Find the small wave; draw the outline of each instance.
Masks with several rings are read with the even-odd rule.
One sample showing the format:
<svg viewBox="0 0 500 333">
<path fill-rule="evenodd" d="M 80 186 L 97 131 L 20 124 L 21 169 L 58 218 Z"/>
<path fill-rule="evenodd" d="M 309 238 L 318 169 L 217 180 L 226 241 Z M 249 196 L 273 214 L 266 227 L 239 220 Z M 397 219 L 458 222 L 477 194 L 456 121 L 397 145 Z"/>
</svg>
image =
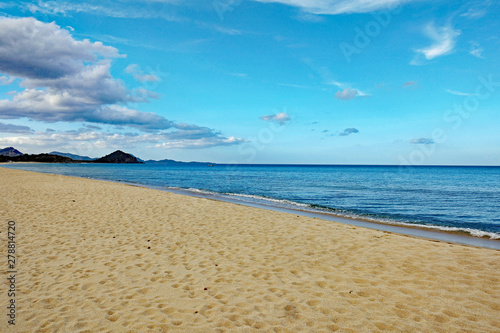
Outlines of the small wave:
<svg viewBox="0 0 500 333">
<path fill-rule="evenodd" d="M 221 193 L 230 196 L 232 196 L 246 198 L 271 202 L 281 204 L 293 205 L 294 206 L 307 208 L 305 207 L 311 207 L 311 205 L 307 204 L 300 203 L 284 199 L 278 199 L 267 197 L 256 195 L 239 194 L 235 193 Z"/>
</svg>

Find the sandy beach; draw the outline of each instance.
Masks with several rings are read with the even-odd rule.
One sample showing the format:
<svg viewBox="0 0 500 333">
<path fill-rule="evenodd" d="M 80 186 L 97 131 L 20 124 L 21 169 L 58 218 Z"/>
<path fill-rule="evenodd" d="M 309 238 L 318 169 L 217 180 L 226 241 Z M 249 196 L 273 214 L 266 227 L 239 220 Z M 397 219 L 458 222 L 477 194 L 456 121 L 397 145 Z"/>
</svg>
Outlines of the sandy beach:
<svg viewBox="0 0 500 333">
<path fill-rule="evenodd" d="M 332 332 L 500 332 L 500 251 L 434 241 L 345 225 L 323 220 L 116 183 L 0 168 L 1 246 L 4 258 L 1 267 L 3 285 L 0 297 L 2 312 L 0 332 Z M 8 325 L 7 234 L 9 221 L 16 221 L 16 326 Z"/>
</svg>

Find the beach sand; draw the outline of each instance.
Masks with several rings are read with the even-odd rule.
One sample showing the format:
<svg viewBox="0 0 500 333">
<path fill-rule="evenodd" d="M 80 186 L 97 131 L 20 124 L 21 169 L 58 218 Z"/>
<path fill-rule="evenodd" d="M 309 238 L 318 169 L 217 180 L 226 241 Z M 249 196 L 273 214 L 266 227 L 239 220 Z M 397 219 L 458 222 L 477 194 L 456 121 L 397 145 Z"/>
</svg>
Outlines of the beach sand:
<svg viewBox="0 0 500 333">
<path fill-rule="evenodd" d="M 0 332 L 187 332 L 331 332 L 500 332 L 500 251 L 439 242 L 355 227 L 317 219 L 122 184 L 0 168 L 1 247 L 3 251 Z M 7 224 L 10 219 L 16 223 L 17 268 L 16 283 L 16 328 L 7 324 Z"/>
</svg>

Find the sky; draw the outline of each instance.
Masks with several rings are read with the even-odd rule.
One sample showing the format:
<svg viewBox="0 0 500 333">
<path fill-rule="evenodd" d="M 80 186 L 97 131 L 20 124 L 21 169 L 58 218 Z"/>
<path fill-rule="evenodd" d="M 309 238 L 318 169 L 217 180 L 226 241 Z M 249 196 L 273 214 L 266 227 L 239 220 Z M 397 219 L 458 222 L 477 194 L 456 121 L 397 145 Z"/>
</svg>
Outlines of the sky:
<svg viewBox="0 0 500 333">
<path fill-rule="evenodd" d="M 119 148 L 143 159 L 168 159 L 222 163 L 438 165 L 500 165 L 500 4 L 494 1 L 402 0 L 199 0 L 41 1 L 5 1 L 0 4 L 0 148 L 12 146 L 25 153 L 59 151 L 98 158 Z"/>
</svg>

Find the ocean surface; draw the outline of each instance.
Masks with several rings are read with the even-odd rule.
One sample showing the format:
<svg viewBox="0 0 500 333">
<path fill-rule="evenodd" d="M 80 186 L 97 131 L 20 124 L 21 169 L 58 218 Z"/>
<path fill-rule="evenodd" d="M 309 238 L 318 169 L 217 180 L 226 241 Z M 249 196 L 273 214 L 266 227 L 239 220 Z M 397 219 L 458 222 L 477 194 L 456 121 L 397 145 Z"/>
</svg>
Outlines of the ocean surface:
<svg viewBox="0 0 500 333">
<path fill-rule="evenodd" d="M 168 190 L 182 190 L 193 193 L 202 193 L 221 198 L 230 198 L 239 202 L 321 213 L 376 222 L 417 227 L 469 234 L 478 237 L 500 239 L 500 167 L 458 167 L 436 166 L 403 167 L 393 166 L 245 165 L 234 166 L 217 164 L 212 167 L 201 165 L 120 164 L 2 164 L 6 167 L 40 172 L 133 183 Z"/>
</svg>

